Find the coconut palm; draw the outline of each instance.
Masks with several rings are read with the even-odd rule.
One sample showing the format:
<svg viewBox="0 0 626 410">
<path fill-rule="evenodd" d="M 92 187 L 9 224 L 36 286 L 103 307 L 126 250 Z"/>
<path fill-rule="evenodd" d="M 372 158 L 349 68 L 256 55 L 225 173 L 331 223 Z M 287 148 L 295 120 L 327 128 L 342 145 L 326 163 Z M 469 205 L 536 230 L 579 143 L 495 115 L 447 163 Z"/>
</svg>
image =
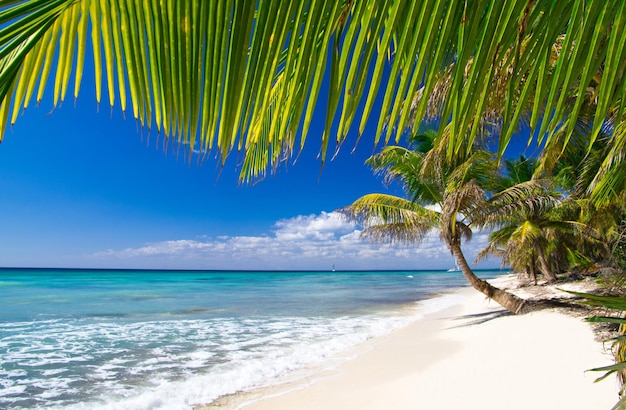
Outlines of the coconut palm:
<svg viewBox="0 0 626 410">
<path fill-rule="evenodd" d="M 623 181 L 615 184 L 608 183 L 607 177 L 619 168 L 615 163 L 611 171 L 605 168 L 606 160 L 611 157 L 612 146 L 615 141 L 602 131 L 597 140 L 589 147 L 588 142 L 588 135 L 591 131 L 590 121 L 585 112 L 579 120 L 580 126 L 566 145 L 561 138 L 557 138 L 544 149 L 536 174 L 550 175 L 553 182 L 568 199 L 564 203 L 568 207 L 559 207 L 567 213 L 553 216 L 558 218 L 564 215 L 571 220 L 575 220 L 585 225 L 585 235 L 578 240 L 577 248 L 588 260 L 604 264 L 613 257 L 611 249 L 619 240 L 620 223 L 624 220 L 624 202 L 625 186 Z M 610 192 L 602 195 L 602 191 Z"/>
<path fill-rule="evenodd" d="M 481 229 L 491 229 L 488 246 L 478 255 L 477 261 L 491 254 L 502 258 L 503 263 L 518 271 L 525 271 L 536 283 L 536 271 L 540 271 L 549 283 L 557 280 L 556 273 L 577 265 L 589 263 L 589 259 L 579 251 L 582 243 L 593 241 L 596 246 L 599 242 L 589 227 L 579 220 L 580 204 L 572 198 L 563 198 L 562 193 L 550 187 L 550 181 L 531 180 L 522 182 L 495 194 L 478 209 L 474 213 L 474 226 Z"/>
<path fill-rule="evenodd" d="M 505 160 L 504 175 L 496 192 L 485 204 L 485 209 L 475 215 L 474 221 L 477 227 L 492 229 L 489 245 L 480 253 L 478 259 L 490 255 L 496 255 L 502 258 L 504 263 L 519 271 L 526 271 L 536 282 L 536 271 L 542 272 L 548 281 L 556 281 L 555 273 L 581 268 L 610 257 L 610 239 L 614 234 L 623 212 L 615 205 L 599 207 L 589 200 L 589 185 L 596 175 L 603 157 L 607 150 L 605 137 L 596 141 L 591 147 L 587 147 L 588 130 L 583 121 L 568 145 L 552 144 L 545 148 L 540 159 L 528 159 L 521 157 L 517 160 Z"/>
<path fill-rule="evenodd" d="M 444 68 L 453 66 L 439 115 L 440 133 L 450 128 L 449 157 L 481 133 L 479 121 L 495 97 L 505 101 L 500 119 L 503 150 L 525 111 L 530 108 L 529 122 L 534 132 L 549 140 L 567 117 L 576 118 L 584 101 L 595 100 L 591 142 L 609 122 L 618 143 L 606 167 L 616 162 L 626 139 L 625 104 L 619 103 L 626 90 L 626 77 L 622 75 L 625 58 L 626 6 L 621 0 L 594 1 L 566 0 L 561 1 L 429 0 L 364 1 L 284 0 L 195 2 L 187 0 L 15 0 L 0 2 L 0 99 L 1 129 L 15 121 L 21 109 L 41 100 L 46 90 L 52 91 L 53 106 L 61 103 L 69 92 L 78 97 L 86 59 L 94 61 L 95 93 L 98 104 L 107 93 L 109 104 L 132 109 L 133 115 L 141 124 L 202 152 L 217 150 L 223 159 L 235 149 L 249 155 L 243 179 L 264 172 L 304 143 L 318 99 L 325 98 L 326 112 L 320 150 L 324 159 L 331 138 L 341 143 L 353 127 L 361 135 L 368 120 L 379 112 L 374 140 L 399 138 L 413 114 L 418 128 L 427 111 L 426 98 L 413 109 L 407 109 L 418 93 L 431 95 Z M 501 96 L 494 96 L 491 85 L 494 75 L 503 70 Z M 566 135 L 573 132 L 568 122 Z"/>
<path fill-rule="evenodd" d="M 478 278 L 471 269 L 461 249 L 462 239 L 469 240 L 472 235 L 470 224 L 474 209 L 486 199 L 485 187 L 491 183 L 497 166 L 491 153 L 477 149 L 470 154 L 457 157 L 451 162 L 445 157 L 445 139 L 437 138 L 435 134 L 420 135 L 418 147 L 405 148 L 398 146 L 390 146 L 366 161 L 375 171 L 383 174 L 386 183 L 397 181 L 401 183 L 406 193 L 407 199 L 383 193 L 365 195 L 340 211 L 346 216 L 361 223 L 365 228 L 361 235 L 375 241 L 394 243 L 418 244 L 429 231 L 437 231 L 456 259 L 463 274 L 472 286 L 513 313 L 519 313 L 523 311 L 525 301 Z"/>
<path fill-rule="evenodd" d="M 555 243 L 553 235 L 556 221 L 550 220 L 546 215 L 561 203 L 562 193 L 550 188 L 553 182 L 546 180 L 541 181 L 534 179 L 539 165 L 539 160 L 521 155 L 518 159 L 504 159 L 503 174 L 498 181 L 499 185 L 494 194 L 475 215 L 474 225 L 492 230 L 489 236 L 489 244 L 477 255 L 476 262 L 492 254 L 502 259 L 502 263 L 517 271 L 524 271 L 536 283 L 538 269 L 549 282 L 555 282 L 557 278 L 551 265 L 548 260 Z"/>
</svg>

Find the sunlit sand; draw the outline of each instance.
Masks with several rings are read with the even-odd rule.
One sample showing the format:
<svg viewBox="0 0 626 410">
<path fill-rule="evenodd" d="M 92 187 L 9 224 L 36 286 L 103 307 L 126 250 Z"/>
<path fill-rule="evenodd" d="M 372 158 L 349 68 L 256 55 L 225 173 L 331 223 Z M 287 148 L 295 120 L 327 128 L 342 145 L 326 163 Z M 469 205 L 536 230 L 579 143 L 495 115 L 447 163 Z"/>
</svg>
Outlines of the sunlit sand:
<svg viewBox="0 0 626 410">
<path fill-rule="evenodd" d="M 613 363 L 607 345 L 597 340 L 589 324 L 579 318 L 555 311 L 544 311 L 522 316 L 510 315 L 471 288 L 456 291 L 460 304 L 432 314 L 388 335 L 370 340 L 349 353 L 296 380 L 228 398 L 206 408 L 281 409 L 483 409 L 610 409 L 617 400 L 617 383 L 613 377 L 595 384 L 597 374 L 587 369 Z"/>
</svg>

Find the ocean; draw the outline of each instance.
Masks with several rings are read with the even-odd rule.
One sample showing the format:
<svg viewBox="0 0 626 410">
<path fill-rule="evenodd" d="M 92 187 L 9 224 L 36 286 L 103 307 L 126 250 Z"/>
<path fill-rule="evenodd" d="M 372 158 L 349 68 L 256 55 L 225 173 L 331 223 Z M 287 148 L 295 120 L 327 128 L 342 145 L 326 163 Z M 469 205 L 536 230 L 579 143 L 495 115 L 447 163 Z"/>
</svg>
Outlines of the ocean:
<svg viewBox="0 0 626 410">
<path fill-rule="evenodd" d="M 209 403 L 223 396 L 268 384 L 291 371 L 318 363 L 372 337 L 382 335 L 421 317 L 424 313 L 447 307 L 456 301 L 444 291 L 468 284 L 460 272 L 422 271 L 320 272 L 166 271 L 119 270 L 0 269 L 0 409 L 191 409 L 195 405 Z M 482 271 L 480 277 L 491 278 L 502 271 Z"/>
</svg>

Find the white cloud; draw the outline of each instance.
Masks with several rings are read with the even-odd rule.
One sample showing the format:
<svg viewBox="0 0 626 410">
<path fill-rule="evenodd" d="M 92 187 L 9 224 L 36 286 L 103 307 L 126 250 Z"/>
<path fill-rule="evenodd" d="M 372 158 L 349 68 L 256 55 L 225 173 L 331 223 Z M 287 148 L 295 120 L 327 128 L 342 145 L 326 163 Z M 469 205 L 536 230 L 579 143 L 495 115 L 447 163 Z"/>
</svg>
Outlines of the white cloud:
<svg viewBox="0 0 626 410">
<path fill-rule="evenodd" d="M 263 236 L 226 236 L 171 240 L 146 244 L 142 246 L 117 250 L 111 249 L 91 255 L 102 265 L 121 267 L 215 269 L 277 269 L 326 270 L 335 266 L 338 270 L 361 269 L 446 269 L 453 265 L 453 258 L 436 233 L 427 236 L 421 244 L 415 247 L 371 243 L 360 238 L 360 231 L 357 226 L 344 220 L 338 213 L 323 212 L 318 215 L 299 216 L 276 221 L 273 231 Z M 471 242 L 464 246 L 468 259 L 473 260 L 478 251 L 486 245 L 487 235 L 478 233 Z M 481 267 L 498 267 L 493 261 Z"/>
</svg>

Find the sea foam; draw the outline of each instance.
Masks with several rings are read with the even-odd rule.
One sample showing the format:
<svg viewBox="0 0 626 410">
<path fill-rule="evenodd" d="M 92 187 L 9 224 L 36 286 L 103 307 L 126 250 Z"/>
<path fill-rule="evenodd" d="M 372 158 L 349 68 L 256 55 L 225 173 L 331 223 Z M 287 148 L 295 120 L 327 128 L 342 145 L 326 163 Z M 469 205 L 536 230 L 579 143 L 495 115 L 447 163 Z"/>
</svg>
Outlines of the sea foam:
<svg viewBox="0 0 626 410">
<path fill-rule="evenodd" d="M 212 402 L 220 397 L 267 384 L 294 370 L 317 364 L 370 338 L 385 334 L 420 318 L 424 314 L 458 303 L 458 294 L 447 294 L 428 300 L 423 300 L 464 282 L 461 276 L 443 274 L 444 285 L 436 273 L 411 272 L 409 280 L 407 272 L 325 273 L 202 273 L 115 272 L 109 276 L 102 273 L 46 272 L 24 279 L 23 289 L 16 284 L 4 299 L 8 305 L 24 307 L 0 312 L 0 408 L 57 409 L 181 409 Z M 14 274 L 18 283 L 21 271 Z"/>
</svg>

